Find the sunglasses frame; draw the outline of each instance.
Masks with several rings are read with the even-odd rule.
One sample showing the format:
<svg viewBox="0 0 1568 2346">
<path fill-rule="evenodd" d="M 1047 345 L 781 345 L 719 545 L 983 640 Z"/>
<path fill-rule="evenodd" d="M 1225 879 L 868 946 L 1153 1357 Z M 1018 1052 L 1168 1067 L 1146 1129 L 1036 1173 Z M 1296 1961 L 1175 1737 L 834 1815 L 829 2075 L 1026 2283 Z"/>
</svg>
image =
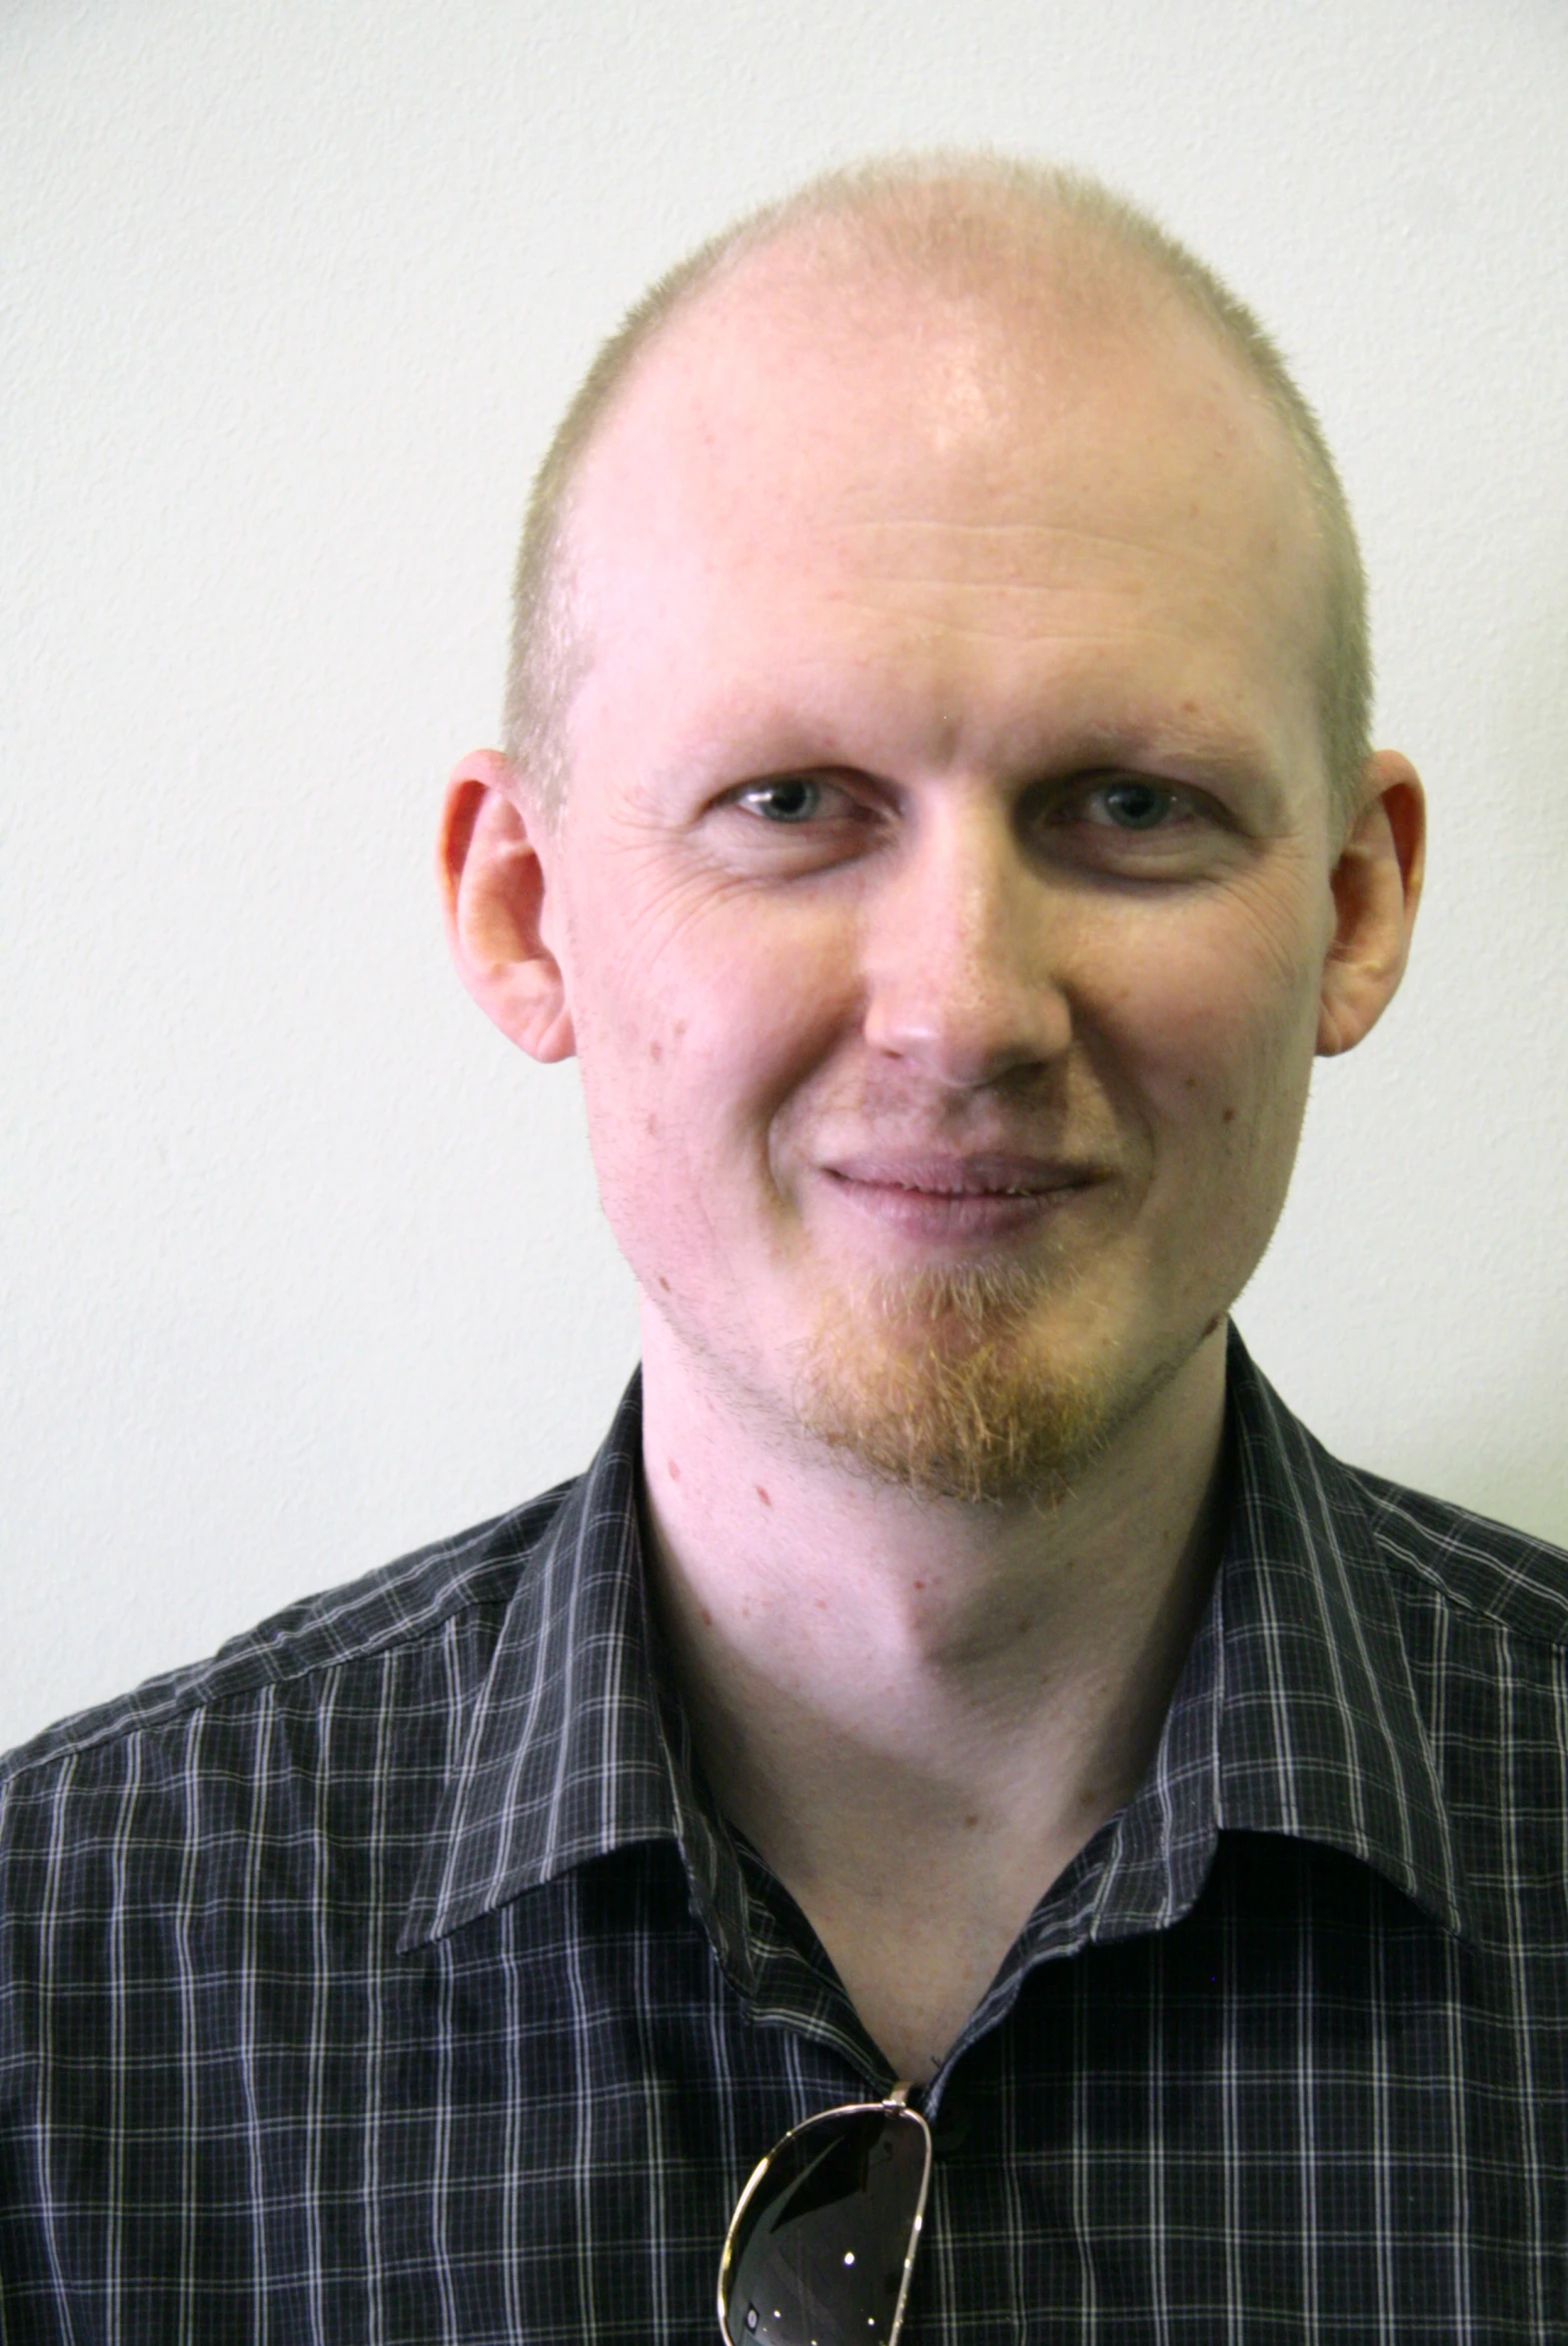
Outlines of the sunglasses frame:
<svg viewBox="0 0 1568 2346">
<path fill-rule="evenodd" d="M 726 2235 L 718 2279 L 718 2317 L 724 2346 L 749 2346 L 748 2338 L 734 2338 L 727 2318 L 727 2298 L 738 2232 L 746 2209 L 775 2161 L 801 2135 L 834 2119 L 894 2113 L 917 2123 L 924 2139 L 924 2163 L 919 2193 L 903 2259 L 899 2290 L 885 2346 L 898 2346 L 915 2255 L 919 2244 L 932 2167 L 933 2150 L 930 2128 L 922 2113 L 908 2105 L 909 2081 L 900 2081 L 881 2100 L 844 2104 L 812 2114 L 787 2131 L 760 2160 L 735 2206 Z"/>
</svg>

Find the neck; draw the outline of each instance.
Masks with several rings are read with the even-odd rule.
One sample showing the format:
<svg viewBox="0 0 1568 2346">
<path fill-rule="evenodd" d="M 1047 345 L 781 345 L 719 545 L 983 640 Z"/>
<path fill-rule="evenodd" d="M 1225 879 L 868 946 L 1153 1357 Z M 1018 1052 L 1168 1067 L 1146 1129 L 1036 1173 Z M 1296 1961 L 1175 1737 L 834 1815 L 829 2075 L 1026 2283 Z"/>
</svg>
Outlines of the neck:
<svg viewBox="0 0 1568 2346">
<path fill-rule="evenodd" d="M 725 1813 L 751 1840 L 810 1920 L 862 2022 L 897 2076 L 927 2080 L 951 2048 L 1039 1896 L 1142 1780 L 1198 1617 L 1215 1559 L 1224 1333 L 1216 1329 L 1049 1505 L 938 1503 L 869 1481 L 788 1429 L 727 1402 L 654 1312 L 645 1310 L 645 1469 L 655 1591 L 706 1772 Z"/>
<path fill-rule="evenodd" d="M 1001 1820 L 1020 1807 L 1048 1847 L 1076 1846 L 1129 1795 L 1145 1770 L 1206 1592 L 1214 1555 L 1214 1496 L 1223 1412 L 1223 1329 L 1215 1330 L 1061 1495 L 976 1505 L 928 1500 L 867 1480 L 803 1439 L 726 1405 L 652 1313 L 645 1352 L 645 1470 L 657 1597 L 705 1765 L 721 1804 L 793 1889 L 899 1810 L 911 1829 L 936 1828 L 944 1815 Z"/>
</svg>

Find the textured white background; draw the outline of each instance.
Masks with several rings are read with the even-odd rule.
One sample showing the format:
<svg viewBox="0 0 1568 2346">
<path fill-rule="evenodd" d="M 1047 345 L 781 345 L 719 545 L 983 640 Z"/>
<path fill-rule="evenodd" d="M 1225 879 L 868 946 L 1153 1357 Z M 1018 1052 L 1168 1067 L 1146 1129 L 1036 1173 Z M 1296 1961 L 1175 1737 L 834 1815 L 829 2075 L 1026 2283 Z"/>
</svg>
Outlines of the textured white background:
<svg viewBox="0 0 1568 2346">
<path fill-rule="evenodd" d="M 533 460 L 594 343 L 649 276 L 739 208 L 855 151 L 935 140 L 982 141 L 1086 164 L 1130 189 L 1231 277 L 1276 329 L 1340 451 L 1374 578 L 1382 738 L 1411 752 L 1430 780 L 1435 830 L 1431 892 L 1408 991 L 1361 1055 L 1321 1072 L 1295 1197 L 1239 1318 L 1284 1393 L 1348 1455 L 1558 1536 L 1568 1536 L 1568 1241 L 1561 1170 L 1568 1134 L 1568 15 L 1561 0 L 5 0 L 0 16 L 0 910 L 4 1144 L 0 1160 L 0 1743 L 211 1644 L 267 1609 L 505 1505 L 584 1462 L 635 1353 L 633 1296 L 597 1210 L 572 1072 L 534 1070 L 487 1028 L 447 974 L 428 871 L 439 785 L 456 754 L 495 737 L 512 541 Z"/>
</svg>

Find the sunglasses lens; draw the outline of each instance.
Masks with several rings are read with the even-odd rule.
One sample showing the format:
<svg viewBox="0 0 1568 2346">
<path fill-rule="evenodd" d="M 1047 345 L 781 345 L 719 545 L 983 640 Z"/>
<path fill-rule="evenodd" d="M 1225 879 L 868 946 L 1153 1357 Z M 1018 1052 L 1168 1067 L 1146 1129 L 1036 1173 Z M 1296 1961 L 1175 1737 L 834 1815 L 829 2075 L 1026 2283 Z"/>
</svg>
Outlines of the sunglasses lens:
<svg viewBox="0 0 1568 2346">
<path fill-rule="evenodd" d="M 929 2136 L 922 2119 L 904 2108 L 872 2107 L 829 2112 L 797 2129 L 772 2156 L 737 2216 L 727 2259 L 724 2320 L 737 2346 L 890 2346 L 928 2172 Z"/>
</svg>

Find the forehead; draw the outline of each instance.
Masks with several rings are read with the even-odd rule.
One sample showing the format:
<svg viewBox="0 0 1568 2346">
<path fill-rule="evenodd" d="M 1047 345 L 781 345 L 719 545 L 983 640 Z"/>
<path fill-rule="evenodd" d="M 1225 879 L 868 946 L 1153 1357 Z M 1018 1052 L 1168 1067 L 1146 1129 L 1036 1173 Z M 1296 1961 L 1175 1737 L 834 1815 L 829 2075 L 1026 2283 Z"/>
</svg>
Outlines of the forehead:
<svg viewBox="0 0 1568 2346">
<path fill-rule="evenodd" d="M 1026 684 L 1016 654 L 1037 648 L 1056 685 L 1094 684 L 1108 665 L 1180 695 L 1194 662 L 1228 668 L 1230 692 L 1268 689 L 1310 733 L 1321 584 L 1309 503 L 1283 427 L 1206 328 L 1159 295 L 1097 306 L 1041 280 L 947 287 L 774 265 L 704 297 L 657 340 L 585 462 L 572 519 L 571 550 L 591 656 L 591 697 L 625 687 L 665 703 L 755 682 L 761 660 L 786 692 L 791 661 L 820 673 L 831 654 L 861 689 L 917 672 L 935 692 L 956 695 L 1002 666 Z"/>
</svg>

